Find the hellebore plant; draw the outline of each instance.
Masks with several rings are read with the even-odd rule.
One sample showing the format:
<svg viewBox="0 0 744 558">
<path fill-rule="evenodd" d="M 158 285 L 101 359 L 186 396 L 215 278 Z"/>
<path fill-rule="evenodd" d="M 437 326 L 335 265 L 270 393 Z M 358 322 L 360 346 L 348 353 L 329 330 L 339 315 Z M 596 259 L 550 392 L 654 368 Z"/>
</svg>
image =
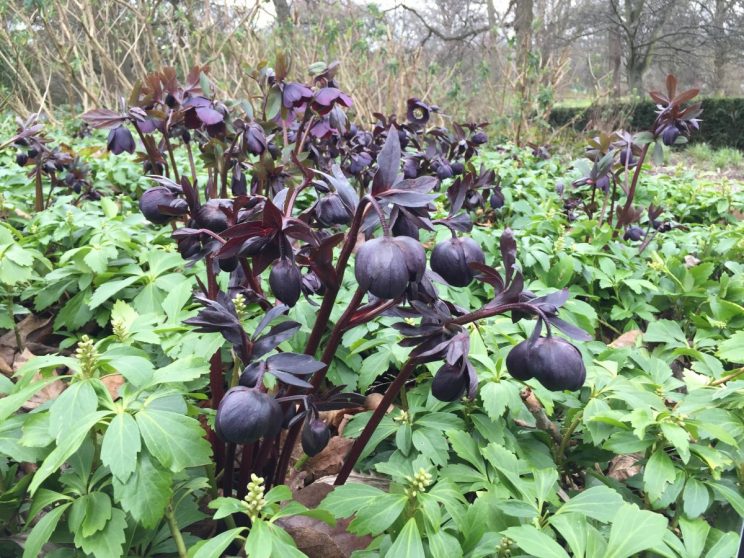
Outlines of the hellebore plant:
<svg viewBox="0 0 744 558">
<path fill-rule="evenodd" d="M 32 114 L 25 121 L 19 118 L 16 119 L 18 126 L 16 134 L 1 146 L 0 150 L 10 145 L 17 147 L 16 162 L 20 167 L 29 168 L 28 177 L 34 181 L 35 189 L 35 211 L 41 211 L 50 205 L 54 188 L 65 188 L 79 195 L 78 200 L 84 198 L 98 200 L 102 195 L 92 188 L 89 178 L 89 168 L 65 145 L 53 146 L 44 132 L 43 124 L 38 122 L 38 114 Z M 45 200 L 43 186 L 45 181 L 49 181 L 49 189 Z"/>
<path fill-rule="evenodd" d="M 580 389 L 586 373 L 577 348 L 552 335 L 552 326 L 577 339 L 588 339 L 586 333 L 556 317 L 568 295 L 566 290 L 538 298 L 523 289 L 523 279 L 516 267 L 516 242 L 508 228 L 500 237 L 503 273 L 486 264 L 482 249 L 464 234 L 473 228 L 468 211 L 494 196 L 503 203 L 493 172 L 474 168 L 472 157 L 487 139 L 479 124 L 453 125 L 453 133 L 440 126 L 427 127 L 438 109 L 411 98 L 406 123 L 382 114 L 369 132 L 349 122 L 344 110 L 353 105 L 336 80 L 337 65 L 314 64 L 312 85 L 289 81 L 289 62 L 280 55 L 274 70 L 265 65 L 251 74 L 260 92 L 257 102 L 216 102 L 205 68 L 194 68 L 182 85 L 171 68 L 148 76 L 136 87 L 123 111 L 94 110 L 83 116 L 91 126 L 110 129 L 109 148 L 112 153 L 132 147 L 128 133 L 131 125 L 145 148 L 137 156 L 156 184 L 139 199 L 143 215 L 155 224 L 172 223 L 179 253 L 188 260 L 205 262 L 207 280 L 196 297 L 204 309 L 186 322 L 202 332 L 220 332 L 232 345 L 242 371 L 237 385 L 231 385 L 219 352 L 211 358 L 210 405 L 217 410 L 214 431 L 209 434 L 226 497 L 236 488 L 242 498 L 252 474 L 265 478 L 267 487 L 283 484 L 292 452 L 298 440 L 307 456 L 322 452 L 332 435 L 319 412 L 359 405 L 363 398 L 324 381 L 345 332 L 383 315 L 401 318 L 394 326 L 411 352 L 348 455 L 335 483 L 344 483 L 385 412 L 408 379 L 425 363 L 442 361 L 433 384 L 434 396 L 446 401 L 475 396 L 478 375 L 469 357 L 468 324 L 509 312 L 515 321 L 535 316 L 539 321 L 532 338 L 510 355 L 509 371 L 517 377 L 535 377 L 549 389 Z M 436 282 L 466 288 L 474 279 L 490 285 L 494 296 L 481 308 L 469 312 L 439 297 Z M 302 295 L 318 308 L 302 354 L 279 351 L 278 347 L 300 330 L 301 325 L 285 316 Z M 434 231 L 436 226 L 448 227 L 453 237 L 434 247 L 428 268 L 426 251 L 418 239 L 421 231 Z M 345 286 L 353 253 L 355 288 L 341 316 L 332 324 L 331 312 Z M 449 178 L 447 215 L 435 218 L 437 192 Z M 251 311 L 265 313 L 252 334 L 245 330 L 240 319 Z M 174 152 L 180 148 L 190 157 L 189 173 L 176 168 Z M 218 273 L 229 273 L 229 293 L 218 290 Z M 197 177 L 194 154 L 198 148 L 207 179 Z M 242 453 L 237 483 L 233 479 L 238 445 Z M 547 337 L 540 338 L 541 324 L 547 328 Z"/>
<path fill-rule="evenodd" d="M 585 155 L 592 164 L 583 177 L 573 182 L 574 188 L 588 185 L 592 188 L 589 200 L 578 198 L 565 199 L 565 206 L 569 219 L 573 219 L 573 210 L 581 206 L 590 219 L 598 212 L 598 220 L 601 225 L 605 221 L 614 226 L 615 235 L 624 230 L 623 239 L 633 241 L 642 241 L 639 249 L 644 250 L 652 238 L 651 229 L 658 233 L 672 228 L 671 223 L 658 221 L 663 209 L 652 206 L 648 208 L 648 220 L 646 231 L 634 224 L 640 220 L 643 210 L 633 205 L 639 181 L 641 170 L 651 147 L 654 146 L 653 157 L 657 163 L 663 162 L 663 146 L 671 146 L 686 143 L 693 132 L 700 128 L 701 103 L 688 104 L 699 94 L 699 89 L 690 89 L 677 94 L 677 80 L 671 73 L 666 80 L 667 94 L 652 90 L 649 94 L 657 104 L 657 116 L 650 129 L 634 134 L 621 130 L 610 133 L 602 133 L 590 140 Z M 625 196 L 625 204 L 619 205 L 618 186 Z M 600 208 L 598 204 L 598 195 L 604 197 Z"/>
</svg>

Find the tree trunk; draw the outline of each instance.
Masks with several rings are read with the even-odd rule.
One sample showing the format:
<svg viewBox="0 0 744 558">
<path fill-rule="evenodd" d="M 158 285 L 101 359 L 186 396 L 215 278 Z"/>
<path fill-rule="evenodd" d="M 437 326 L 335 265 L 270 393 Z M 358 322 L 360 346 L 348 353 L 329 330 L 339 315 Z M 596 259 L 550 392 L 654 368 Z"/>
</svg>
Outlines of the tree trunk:
<svg viewBox="0 0 744 558">
<path fill-rule="evenodd" d="M 616 96 L 621 95 L 621 77 L 622 55 L 622 38 L 616 27 L 612 27 L 609 32 L 608 37 L 608 53 L 609 71 L 611 75 L 611 84 L 612 94 Z"/>
</svg>

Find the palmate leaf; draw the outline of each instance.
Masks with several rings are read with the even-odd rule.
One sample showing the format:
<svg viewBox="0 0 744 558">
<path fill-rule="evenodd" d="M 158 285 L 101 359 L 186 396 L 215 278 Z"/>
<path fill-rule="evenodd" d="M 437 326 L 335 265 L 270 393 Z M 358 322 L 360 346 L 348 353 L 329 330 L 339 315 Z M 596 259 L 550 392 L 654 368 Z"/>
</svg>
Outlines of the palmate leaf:
<svg viewBox="0 0 744 558">
<path fill-rule="evenodd" d="M 664 516 L 645 510 L 640 510 L 636 505 L 624 503 L 612 520 L 612 526 L 606 551 L 605 558 L 629 558 L 637 555 L 642 551 L 652 547 L 658 543 L 660 534 L 666 530 L 667 520 Z"/>
<path fill-rule="evenodd" d="M 569 556 L 561 546 L 554 540 L 547 535 L 531 525 L 523 525 L 516 527 L 511 527 L 504 531 L 504 535 L 516 542 L 519 547 L 531 556 L 538 558 L 569 558 Z"/>
<path fill-rule="evenodd" d="M 165 467 L 174 472 L 179 472 L 188 467 L 204 465 L 210 462 L 211 454 L 210 446 L 204 437 L 204 430 L 196 419 L 173 412 L 146 408 L 135 415 L 136 421 L 146 446 L 150 453 Z"/>
<path fill-rule="evenodd" d="M 155 528 L 162 519 L 164 511 L 172 496 L 172 473 L 156 464 L 147 451 L 142 451 L 139 455 L 135 470 L 124 483 L 114 477 L 113 481 L 114 497 L 126 511 L 145 528 Z"/>
<path fill-rule="evenodd" d="M 62 505 L 52 509 L 43 516 L 30 532 L 26 540 L 23 554 L 23 558 L 36 558 L 40 556 L 43 545 L 47 543 L 57 526 L 63 514 L 69 507 L 72 503 L 66 503 Z"/>
<path fill-rule="evenodd" d="M 137 456 L 141 448 L 140 431 L 134 418 L 129 413 L 119 413 L 112 420 L 103 438 L 100 457 L 104 465 L 108 466 L 115 478 L 123 482 L 134 472 L 137 464 Z"/>
<path fill-rule="evenodd" d="M 411 518 L 407 522 L 388 551 L 388 555 L 403 558 L 425 558 L 424 548 L 415 518 Z"/>
</svg>

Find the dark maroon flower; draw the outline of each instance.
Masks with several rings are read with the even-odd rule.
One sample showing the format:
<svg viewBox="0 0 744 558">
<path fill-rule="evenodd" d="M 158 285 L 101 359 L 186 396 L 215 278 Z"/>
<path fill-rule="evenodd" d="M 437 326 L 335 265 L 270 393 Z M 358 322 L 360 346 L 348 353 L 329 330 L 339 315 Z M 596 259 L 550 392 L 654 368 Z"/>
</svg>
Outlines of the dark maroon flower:
<svg viewBox="0 0 744 558">
<path fill-rule="evenodd" d="M 343 225 L 349 223 L 351 219 L 351 215 L 340 196 L 335 193 L 321 197 L 316 204 L 315 209 L 315 213 L 318 220 L 323 226 L 328 227 L 336 225 Z"/>
<path fill-rule="evenodd" d="M 269 277 L 269 284 L 274 295 L 283 303 L 291 307 L 295 305 L 299 299 L 301 292 L 301 273 L 295 264 L 287 258 L 283 258 L 276 262 L 272 267 Z"/>
<path fill-rule="evenodd" d="M 431 108 L 420 100 L 416 98 L 409 98 L 407 102 L 407 119 L 411 122 L 419 126 L 424 126 L 428 121 L 430 117 Z"/>
<path fill-rule="evenodd" d="M 674 145 L 680 135 L 680 129 L 675 125 L 668 125 L 662 133 L 662 141 L 665 145 L 670 146 Z"/>
<path fill-rule="evenodd" d="M 529 370 L 530 344 L 532 340 L 528 339 L 521 342 L 512 348 L 507 355 L 505 362 L 507 370 L 513 378 L 523 381 L 527 381 L 533 377 Z"/>
<path fill-rule="evenodd" d="M 244 146 L 246 151 L 254 155 L 260 155 L 267 149 L 267 141 L 264 130 L 260 125 L 252 121 L 245 129 L 243 137 Z"/>
<path fill-rule="evenodd" d="M 16 164 L 22 167 L 26 165 L 29 159 L 28 155 L 25 153 L 21 152 L 16 155 Z"/>
<path fill-rule="evenodd" d="M 313 93 L 311 89 L 305 85 L 295 82 L 292 82 L 284 84 L 282 92 L 282 102 L 285 108 L 289 109 L 293 108 L 297 108 L 310 101 L 313 97 Z"/>
<path fill-rule="evenodd" d="M 574 391 L 582 387 L 586 378 L 586 372 L 581 353 L 574 345 L 558 337 L 549 336 L 537 339 L 530 348 L 528 359 L 529 365 L 528 370 L 543 386 L 552 391 L 561 391 L 565 390 Z"/>
<path fill-rule="evenodd" d="M 504 195 L 500 189 L 494 189 L 494 190 L 489 199 L 489 202 L 492 208 L 492 209 L 496 210 L 502 208 L 505 203 L 505 199 Z"/>
<path fill-rule="evenodd" d="M 632 226 L 627 228 L 623 236 L 624 240 L 628 240 L 637 241 L 641 240 L 645 235 L 643 229 L 637 226 Z"/>
<path fill-rule="evenodd" d="M 304 424 L 301 436 L 301 442 L 303 450 L 308 456 L 313 457 L 322 451 L 327 445 L 330 439 L 331 435 L 329 428 L 323 421 L 317 418 L 309 418 Z"/>
<path fill-rule="evenodd" d="M 223 206 L 227 208 L 232 207 L 232 201 L 227 199 L 220 199 L 216 198 L 208 201 L 203 205 L 199 209 L 196 216 L 196 220 L 199 226 L 218 234 L 224 231 L 228 226 L 228 217 L 222 209 Z"/>
<path fill-rule="evenodd" d="M 482 131 L 477 131 L 471 136 L 470 140 L 473 144 L 477 145 L 481 145 L 487 143 L 488 139 L 487 135 Z"/>
<path fill-rule="evenodd" d="M 358 175 L 371 164 L 372 160 L 371 155 L 363 151 L 362 153 L 351 155 L 349 164 L 348 169 L 349 173 L 353 175 Z"/>
<path fill-rule="evenodd" d="M 469 384 L 469 376 L 466 368 L 461 365 L 452 365 L 445 363 L 436 373 L 433 380 L 431 390 L 434 397 L 441 401 L 450 402 L 459 399 L 465 392 Z"/>
<path fill-rule="evenodd" d="M 224 114 L 218 110 L 215 109 L 211 101 L 203 97 L 190 97 L 184 104 L 184 124 L 189 129 L 197 129 L 203 126 L 212 127 L 224 126 Z"/>
<path fill-rule="evenodd" d="M 185 214 L 188 208 L 185 200 L 178 198 L 174 192 L 163 186 L 156 186 L 145 191 L 140 198 L 139 203 L 140 210 L 147 220 L 155 224 L 163 224 L 169 221 L 173 216 Z"/>
<path fill-rule="evenodd" d="M 351 98 L 347 94 L 336 88 L 332 87 L 325 87 L 316 92 L 312 100 L 311 108 L 321 115 L 326 114 L 338 103 L 348 108 L 352 106 L 353 102 Z"/>
<path fill-rule="evenodd" d="M 481 248 L 470 238 L 460 238 L 454 237 L 440 243 L 433 250 L 431 257 L 431 268 L 452 286 L 461 287 L 467 286 L 472 280 L 474 275 L 468 264 L 473 263 L 484 263 L 485 259 Z"/>
<path fill-rule="evenodd" d="M 256 441 L 263 437 L 271 438 L 277 435 L 281 428 L 283 420 L 283 414 L 280 406 L 274 398 L 267 394 L 260 391 L 242 386 L 237 386 L 230 389 L 223 398 L 218 408 L 215 421 L 215 429 L 218 436 L 224 441 L 240 444 L 248 444 Z"/>
<path fill-rule="evenodd" d="M 128 128 L 124 126 L 119 126 L 110 130 L 108 135 L 107 146 L 108 150 L 114 154 L 119 155 L 124 152 L 134 153 L 135 149 L 135 143 L 132 134 Z"/>
<path fill-rule="evenodd" d="M 367 290 L 376 297 L 386 299 L 393 299 L 402 295 L 410 282 L 418 282 L 423 275 L 426 265 L 425 253 L 422 246 L 415 240 L 406 236 L 392 238 L 388 237 L 376 238 L 364 243 L 357 253 L 355 264 L 355 276 L 360 288 Z"/>
</svg>

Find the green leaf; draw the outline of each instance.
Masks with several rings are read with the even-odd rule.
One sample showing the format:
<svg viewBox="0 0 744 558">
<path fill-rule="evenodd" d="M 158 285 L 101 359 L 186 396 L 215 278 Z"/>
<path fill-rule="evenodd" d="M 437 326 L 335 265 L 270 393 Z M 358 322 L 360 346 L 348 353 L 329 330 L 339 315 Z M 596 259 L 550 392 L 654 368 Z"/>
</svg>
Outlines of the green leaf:
<svg viewBox="0 0 744 558">
<path fill-rule="evenodd" d="M 359 372 L 359 377 L 358 381 L 359 389 L 363 391 L 367 389 L 373 382 L 376 378 L 387 371 L 392 357 L 391 349 L 387 346 L 382 346 L 380 350 L 367 357 L 363 362 Z"/>
<path fill-rule="evenodd" d="M 712 488 L 717 494 L 725 499 L 740 516 L 744 517 L 744 497 L 738 492 L 723 483 L 717 482 L 706 482 L 706 484 Z"/>
<path fill-rule="evenodd" d="M 224 552 L 230 545 L 246 528 L 241 527 L 231 529 L 197 545 L 190 549 L 188 554 L 189 558 L 221 558 Z"/>
<path fill-rule="evenodd" d="M 405 494 L 384 494 L 370 502 L 364 507 L 358 510 L 355 517 L 349 525 L 348 531 L 358 535 L 373 534 L 381 534 L 396 521 L 406 506 L 408 499 Z"/>
<path fill-rule="evenodd" d="M 62 439 L 62 441 L 47 457 L 36 472 L 32 481 L 29 487 L 29 494 L 33 496 L 36 491 L 40 486 L 42 482 L 59 469 L 79 448 L 87 436 L 91 428 L 99 421 L 110 413 L 105 411 L 100 411 L 87 416 L 66 435 Z"/>
<path fill-rule="evenodd" d="M 161 369 L 155 371 L 153 377 L 153 384 L 181 382 L 189 382 L 209 373 L 209 363 L 201 358 L 192 355 L 175 361 Z"/>
<path fill-rule="evenodd" d="M 132 472 L 134 472 L 137 462 L 137 456 L 141 448 L 140 432 L 135 420 L 129 413 L 123 412 L 116 415 L 112 420 L 103 438 L 100 457 L 104 465 L 108 466 L 114 476 L 124 483 Z"/>
<path fill-rule="evenodd" d="M 662 343 L 670 345 L 681 345 L 685 346 L 687 343 L 685 335 L 680 326 L 676 321 L 668 320 L 657 320 L 650 323 L 646 331 L 643 336 L 645 342 Z"/>
<path fill-rule="evenodd" d="M 683 509 L 686 516 L 690 518 L 697 517 L 706 511 L 710 502 L 710 494 L 707 487 L 701 482 L 693 478 L 688 478 L 683 493 Z"/>
<path fill-rule="evenodd" d="M 554 515 L 549 519 L 550 523 L 561 535 L 565 539 L 573 554 L 573 558 L 581 558 L 585 557 L 588 532 L 588 524 L 585 516 L 575 513 L 567 513 L 560 515 Z"/>
<path fill-rule="evenodd" d="M 718 348 L 718 355 L 720 358 L 733 363 L 744 363 L 744 331 L 738 331 L 726 340 L 721 343 Z"/>
<path fill-rule="evenodd" d="M 511 527 L 505 530 L 503 534 L 516 542 L 519 547 L 527 553 L 536 558 L 569 558 L 569 556 L 557 542 L 531 525 L 522 525 L 518 527 Z"/>
<path fill-rule="evenodd" d="M 687 551 L 687 558 L 698 558 L 702 555 L 708 535 L 710 531 L 710 526 L 704 519 L 691 520 L 681 517 L 679 521 L 679 526 L 681 530 L 685 548 Z"/>
<path fill-rule="evenodd" d="M 292 499 L 292 494 L 291 490 L 288 486 L 284 485 L 278 485 L 269 490 L 265 495 L 264 498 L 267 504 L 290 500 Z"/>
<path fill-rule="evenodd" d="M 272 548 L 273 538 L 272 533 L 269 529 L 267 523 L 261 519 L 257 519 L 252 525 L 245 544 L 245 549 L 246 555 L 252 558 L 272 558 L 275 554 L 272 553 Z"/>
<path fill-rule="evenodd" d="M 172 473 L 156 465 L 146 451 L 142 451 L 139 455 L 135 471 L 130 475 L 125 483 L 120 482 L 115 476 L 112 481 L 115 498 L 127 512 L 145 528 L 152 528 L 156 527 L 164 515 L 164 511 L 172 496 Z"/>
<path fill-rule="evenodd" d="M 24 547 L 23 558 L 37 558 L 42 555 L 41 552 L 42 546 L 49 541 L 59 522 L 63 514 L 72 503 L 66 503 L 51 510 L 45 514 L 33 528 L 26 539 Z"/>
<path fill-rule="evenodd" d="M 56 376 L 39 381 L 35 381 L 16 392 L 0 399 L 0 421 L 3 421 L 16 411 L 35 394 L 45 387 L 58 380 L 60 378 Z"/>
<path fill-rule="evenodd" d="M 93 555 L 97 557 L 113 557 L 122 555 L 122 547 L 125 541 L 125 530 L 127 526 L 126 515 L 123 511 L 117 508 L 113 508 L 111 518 L 106 524 L 105 528 L 88 537 L 83 537 L 75 536 L 75 543 L 79 545 L 85 553 Z"/>
<path fill-rule="evenodd" d="M 100 492 L 91 492 L 93 493 L 85 494 L 76 499 L 72 506 L 68 519 L 68 525 L 70 532 L 74 534 L 76 539 L 89 537 L 104 528 L 106 524 L 110 519 L 112 515 L 112 511 L 111 500 L 107 494 Z"/>
<path fill-rule="evenodd" d="M 615 491 L 605 486 L 595 486 L 584 491 L 573 497 L 559 508 L 556 514 L 571 513 L 578 513 L 599 521 L 605 523 L 610 521 L 615 515 L 620 507 L 624 503 L 622 497 Z"/>
<path fill-rule="evenodd" d="M 547 500 L 554 492 L 554 486 L 558 480 L 558 472 L 553 468 L 535 470 L 533 473 L 535 484 L 535 492 L 539 504 L 541 504 Z"/>
<path fill-rule="evenodd" d="M 660 535 L 667 528 L 667 520 L 664 516 L 645 510 L 640 510 L 636 505 L 624 503 L 613 519 L 608 544 L 604 558 L 629 558 L 637 555 L 642 551 L 652 547 L 659 541 Z"/>
<path fill-rule="evenodd" d="M 162 308 L 168 318 L 168 322 L 176 322 L 180 314 L 184 307 L 190 300 L 192 295 L 192 290 L 193 280 L 190 278 L 183 281 L 170 291 L 163 301 Z"/>
<path fill-rule="evenodd" d="M 110 299 L 120 291 L 136 282 L 140 279 L 140 276 L 136 275 L 114 281 L 110 281 L 101 285 L 93 294 L 88 303 L 88 307 L 92 310 L 96 308 L 105 302 Z"/>
<path fill-rule="evenodd" d="M 185 468 L 208 464 L 211 459 L 211 450 L 210 446 L 204 437 L 204 431 L 198 421 L 192 418 L 169 411 L 163 411 L 150 408 L 146 408 L 137 413 L 135 417 L 146 446 L 151 454 L 164 466 L 174 472 L 179 472 Z"/>
<path fill-rule="evenodd" d="M 658 500 L 666 488 L 666 485 L 674 482 L 676 474 L 673 462 L 665 452 L 661 449 L 657 449 L 652 455 L 646 464 L 643 475 L 644 489 L 651 500 Z"/>
<path fill-rule="evenodd" d="M 386 554 L 396 558 L 425 558 L 424 548 L 418 528 L 416 524 L 415 518 L 411 518 L 407 522 Z"/>
<path fill-rule="evenodd" d="M 213 516 L 213 519 L 218 520 L 233 514 L 246 511 L 246 506 L 245 502 L 231 497 L 219 497 L 209 502 L 208 507 L 216 510 Z"/>
<path fill-rule="evenodd" d="M 95 412 L 98 407 L 98 397 L 90 379 L 71 383 L 52 404 L 50 411 L 50 435 L 54 437 L 59 445 L 62 438 L 87 416 Z"/>
<path fill-rule="evenodd" d="M 440 530 L 427 536 L 428 545 L 432 558 L 462 558 L 463 552 L 457 538 L 449 534 L 445 530 Z"/>
<path fill-rule="evenodd" d="M 42 488 L 37 491 L 34 497 L 28 512 L 27 518 L 30 520 L 36 517 L 42 509 L 60 500 L 73 500 L 70 496 L 48 489 Z"/>
<path fill-rule="evenodd" d="M 679 454 L 682 460 L 686 465 L 689 461 L 690 455 L 689 445 L 689 433 L 682 427 L 678 425 L 664 422 L 665 423 L 661 423 L 661 430 L 664 436 L 675 448 Z"/>
<path fill-rule="evenodd" d="M 486 474 L 485 464 L 477 446 L 476 442 L 471 433 L 463 430 L 452 430 L 447 432 L 447 436 L 453 449 L 457 455 L 475 467 L 482 475 Z"/>
</svg>

